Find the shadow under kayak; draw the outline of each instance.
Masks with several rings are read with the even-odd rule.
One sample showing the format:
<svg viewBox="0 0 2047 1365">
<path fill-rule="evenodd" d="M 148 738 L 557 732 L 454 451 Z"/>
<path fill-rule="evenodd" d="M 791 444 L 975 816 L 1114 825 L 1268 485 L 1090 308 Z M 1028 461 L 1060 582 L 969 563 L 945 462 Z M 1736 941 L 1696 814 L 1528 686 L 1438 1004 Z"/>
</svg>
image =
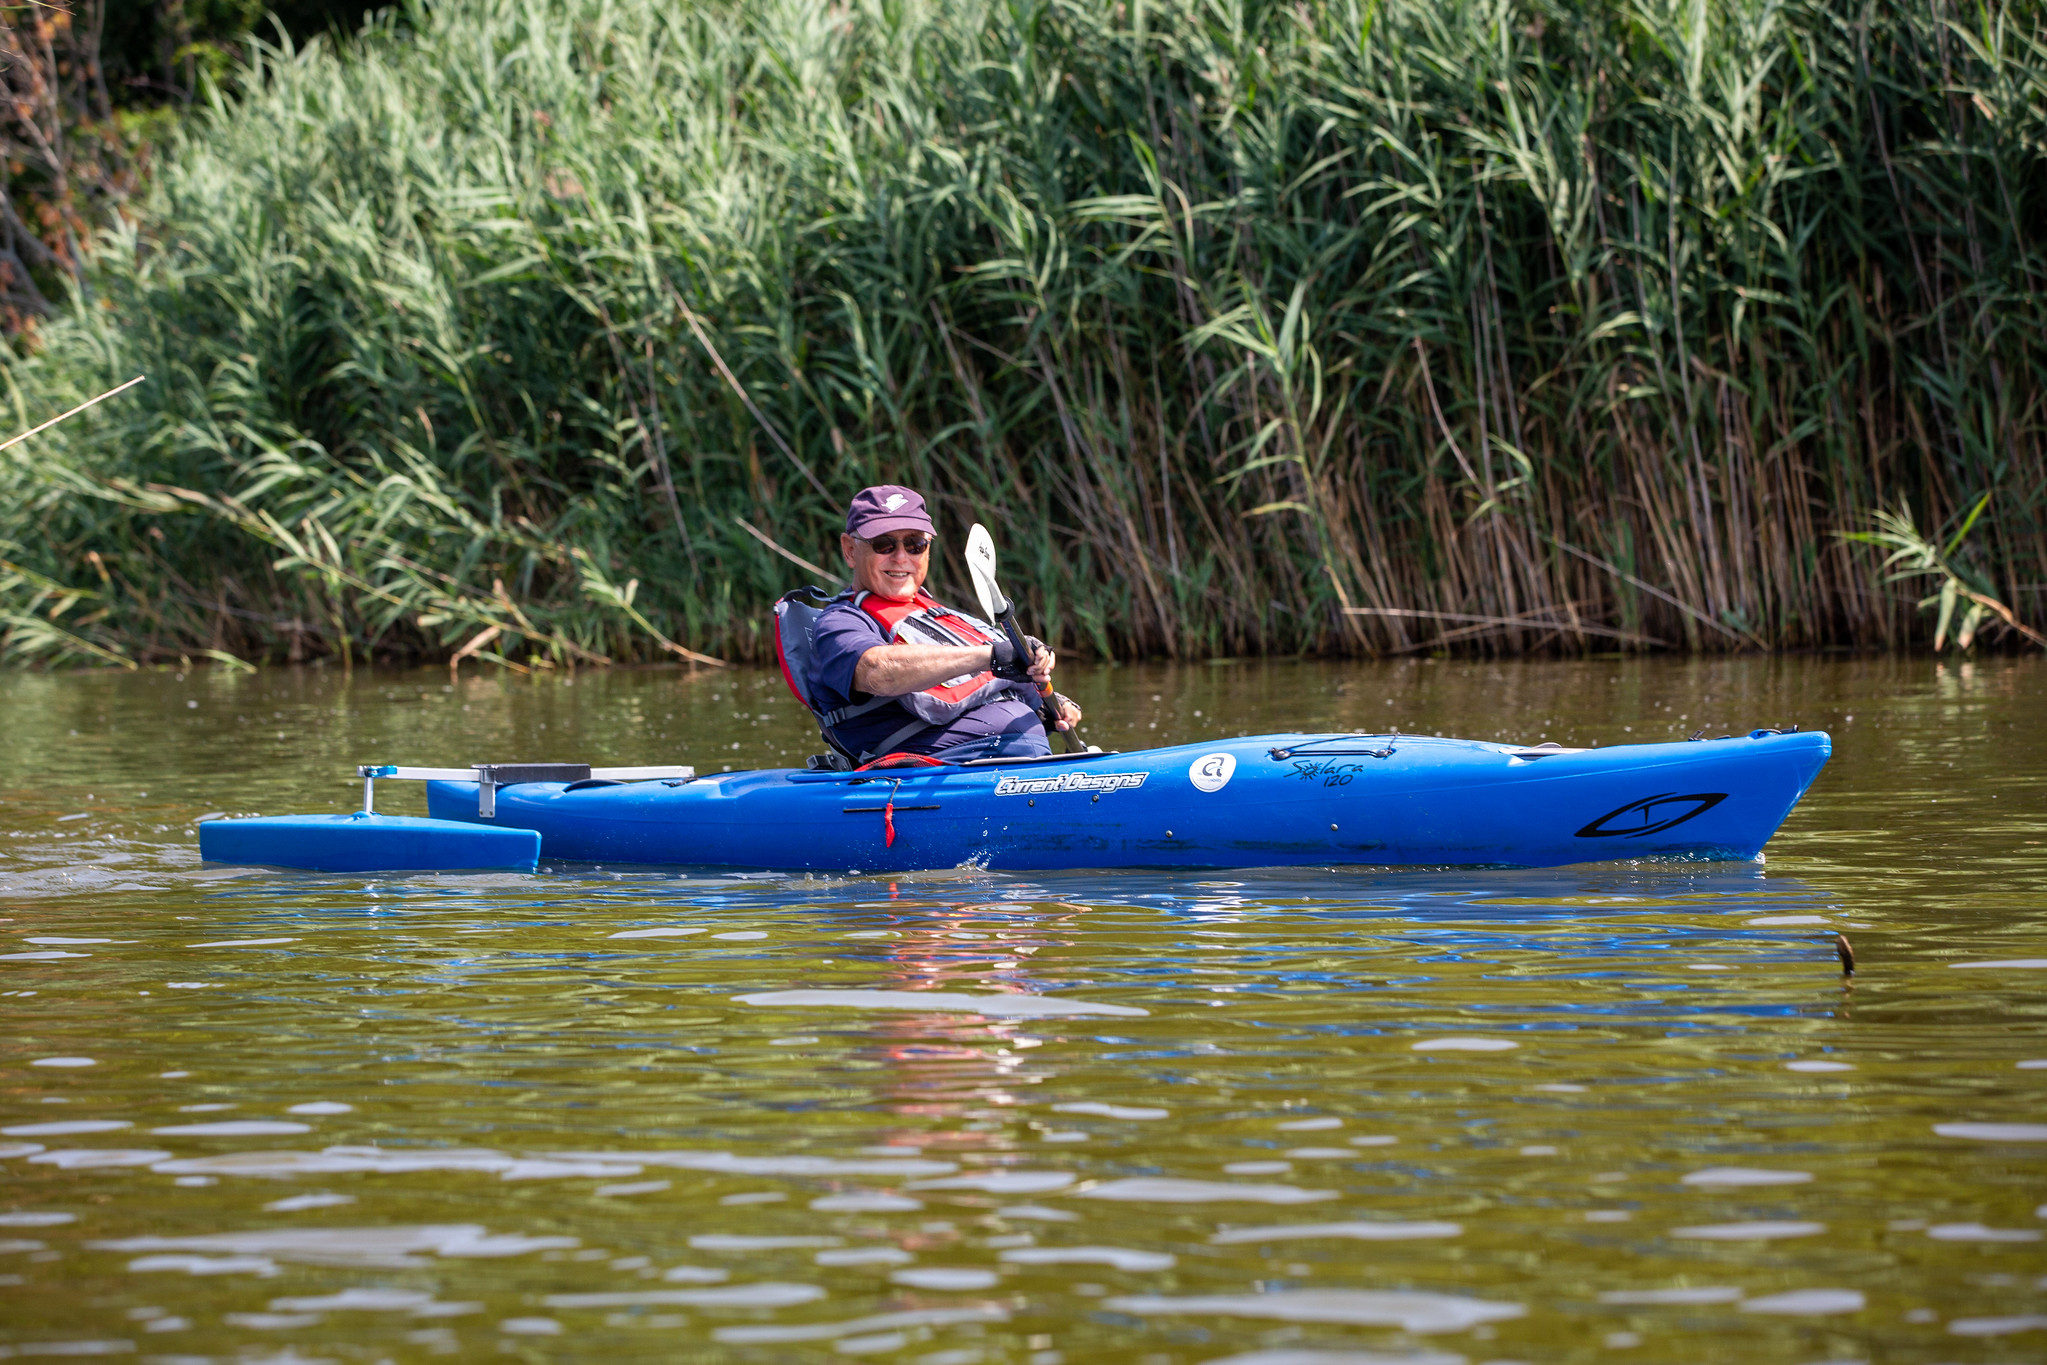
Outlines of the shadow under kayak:
<svg viewBox="0 0 2047 1365">
<path fill-rule="evenodd" d="M 541 836 L 543 860 L 871 873 L 974 866 L 995 869 L 1256 867 L 1312 864 L 1548 866 L 1636 858 L 1754 859 L 1832 753 L 1827 733 L 1759 731 L 1741 737 L 1576 750 L 1402 735 L 1269 735 L 1134 752 L 843 773 L 782 769 L 739 771 L 674 781 L 526 783 L 496 789 L 494 818 L 480 820 L 476 782 L 429 781 L 429 813 L 437 819 L 534 830 Z"/>
</svg>

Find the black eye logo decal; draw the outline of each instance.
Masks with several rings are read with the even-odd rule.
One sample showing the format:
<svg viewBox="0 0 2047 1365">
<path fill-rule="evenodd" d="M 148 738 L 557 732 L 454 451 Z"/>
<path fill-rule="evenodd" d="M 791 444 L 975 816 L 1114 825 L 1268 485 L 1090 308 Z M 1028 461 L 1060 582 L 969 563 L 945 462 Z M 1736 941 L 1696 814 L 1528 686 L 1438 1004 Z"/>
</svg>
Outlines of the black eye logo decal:
<svg viewBox="0 0 2047 1365">
<path fill-rule="evenodd" d="M 1726 799 L 1727 793 L 1662 794 L 1640 799 L 1597 818 L 1576 832 L 1576 837 L 1587 838 L 1612 837 L 1640 837 L 1664 831 L 1698 816 Z"/>
</svg>

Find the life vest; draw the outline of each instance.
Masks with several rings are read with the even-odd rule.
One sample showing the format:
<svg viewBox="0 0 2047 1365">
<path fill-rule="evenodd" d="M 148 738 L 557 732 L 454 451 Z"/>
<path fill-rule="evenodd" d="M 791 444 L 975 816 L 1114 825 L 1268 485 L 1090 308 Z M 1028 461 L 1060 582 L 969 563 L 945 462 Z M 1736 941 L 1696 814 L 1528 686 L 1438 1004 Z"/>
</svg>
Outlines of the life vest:
<svg viewBox="0 0 2047 1365">
<path fill-rule="evenodd" d="M 959 646 L 986 645 L 1000 638 L 994 626 L 944 606 L 920 588 L 911 600 L 897 601 L 852 588 L 831 597 L 813 585 L 784 595 L 775 605 L 777 658 L 791 692 L 815 717 L 825 738 L 836 750 L 860 762 L 891 751 L 920 731 L 947 723 L 1003 693 L 1023 690 L 1021 686 L 986 670 L 949 679 L 920 691 L 896 696 L 876 696 L 835 709 L 819 704 L 814 672 L 814 632 L 816 620 L 830 607 L 849 601 L 876 620 L 888 642 Z M 894 704 L 907 713 L 908 722 L 865 752 L 857 752 L 834 733 L 845 722 Z"/>
</svg>

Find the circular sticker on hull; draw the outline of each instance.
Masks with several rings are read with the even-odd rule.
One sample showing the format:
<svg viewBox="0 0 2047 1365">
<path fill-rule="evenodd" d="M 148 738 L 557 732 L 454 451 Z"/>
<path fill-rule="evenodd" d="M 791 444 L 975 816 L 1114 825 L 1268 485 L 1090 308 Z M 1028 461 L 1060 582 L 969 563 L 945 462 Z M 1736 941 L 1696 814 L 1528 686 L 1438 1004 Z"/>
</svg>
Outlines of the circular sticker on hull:
<svg viewBox="0 0 2047 1365">
<path fill-rule="evenodd" d="M 1233 776 L 1236 765 L 1236 758 L 1228 753 L 1213 753 L 1202 756 L 1194 762 L 1189 771 L 1190 780 L 1197 789 L 1204 792 L 1215 792 L 1226 786 Z"/>
</svg>

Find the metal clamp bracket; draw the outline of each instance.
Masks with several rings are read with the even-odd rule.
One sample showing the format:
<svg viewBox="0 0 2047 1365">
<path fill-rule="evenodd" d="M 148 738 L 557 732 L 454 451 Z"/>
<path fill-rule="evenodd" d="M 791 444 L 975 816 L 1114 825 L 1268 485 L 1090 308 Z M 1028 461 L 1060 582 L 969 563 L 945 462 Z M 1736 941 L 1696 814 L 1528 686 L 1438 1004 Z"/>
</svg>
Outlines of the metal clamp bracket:
<svg viewBox="0 0 2047 1365">
<path fill-rule="evenodd" d="M 482 820 L 495 818 L 495 791 L 500 787 L 529 782 L 577 782 L 596 778 L 622 782 L 652 780 L 691 781 L 696 777 L 693 766 L 681 765 L 597 768 L 587 764 L 563 763 L 539 763 L 535 764 L 475 764 L 465 768 L 434 768 L 387 765 L 359 765 L 356 772 L 364 781 L 363 815 L 373 814 L 374 785 L 377 778 L 424 781 L 475 781 L 478 785 L 478 815 Z"/>
</svg>

